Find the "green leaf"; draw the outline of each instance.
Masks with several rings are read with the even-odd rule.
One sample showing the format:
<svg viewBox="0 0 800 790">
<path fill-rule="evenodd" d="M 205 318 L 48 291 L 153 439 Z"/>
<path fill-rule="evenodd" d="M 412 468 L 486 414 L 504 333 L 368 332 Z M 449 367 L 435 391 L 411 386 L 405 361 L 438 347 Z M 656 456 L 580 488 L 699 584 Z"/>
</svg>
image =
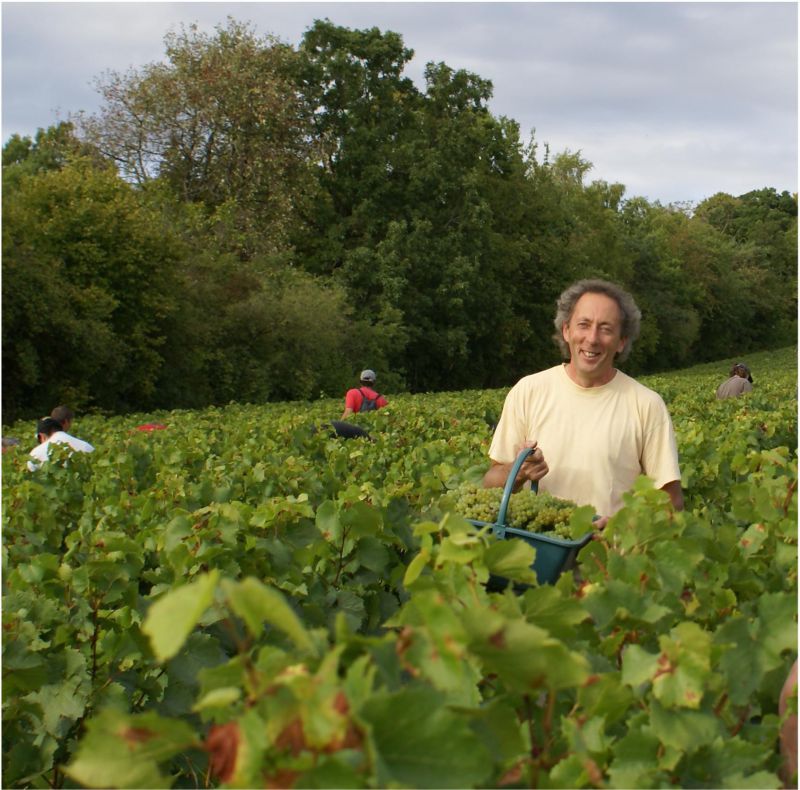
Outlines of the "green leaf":
<svg viewBox="0 0 800 790">
<path fill-rule="evenodd" d="M 469 637 L 469 649 L 481 659 L 486 673 L 497 673 L 507 685 L 518 691 L 527 692 L 541 687 L 555 689 L 567 688 L 577 686 L 587 678 L 589 664 L 580 653 L 570 651 L 564 643 L 553 638 L 544 630 L 521 620 L 507 619 L 487 610 L 472 609 L 465 611 L 461 618 Z"/>
<path fill-rule="evenodd" d="M 632 725 L 626 733 L 614 746 L 613 757 L 608 770 L 611 787 L 624 788 L 641 788 L 658 786 L 656 779 L 659 775 L 657 756 L 660 744 L 658 738 L 651 732 Z"/>
<path fill-rule="evenodd" d="M 222 707 L 229 707 L 240 700 L 242 696 L 242 690 L 238 687 L 228 687 L 226 688 L 218 688 L 201 697 L 194 706 L 193 711 L 198 712 L 209 708 Z"/>
<path fill-rule="evenodd" d="M 314 652 L 314 644 L 302 623 L 283 595 L 279 591 L 269 588 L 254 578 L 248 578 L 239 583 L 228 580 L 223 580 L 223 589 L 233 611 L 244 620 L 251 634 L 256 637 L 262 634 L 264 621 L 269 623 L 285 633 L 300 650 Z"/>
<path fill-rule="evenodd" d="M 357 542 L 357 558 L 361 565 L 376 573 L 381 574 L 387 570 L 390 560 L 390 555 L 385 543 L 378 539 L 373 537 L 364 537 Z"/>
<path fill-rule="evenodd" d="M 471 725 L 485 747 L 490 750 L 493 759 L 496 764 L 502 764 L 510 762 L 525 751 L 525 740 L 522 735 L 521 729 L 522 725 L 513 707 L 507 701 L 495 700 L 480 708 Z"/>
<path fill-rule="evenodd" d="M 585 606 L 591 614 L 599 628 L 605 628 L 615 621 L 621 620 L 638 621 L 653 625 L 671 612 L 668 608 L 654 600 L 652 595 L 643 593 L 634 586 L 611 578 L 607 583 L 591 587 L 591 592 L 583 600 Z"/>
<path fill-rule="evenodd" d="M 710 676 L 710 661 L 711 639 L 710 635 L 693 622 L 684 622 L 673 628 L 668 636 L 660 636 L 659 641 L 662 651 L 653 687 L 654 694 L 661 703 L 669 707 L 678 707 L 698 708 Z"/>
<path fill-rule="evenodd" d="M 5 786 L 31 786 L 37 775 L 49 770 L 53 764 L 53 757 L 58 745 L 56 740 L 45 736 L 37 740 L 36 745 L 28 741 L 18 740 L 12 745 L 4 759 L 2 776 Z M 9 738 L 6 727 L 4 738 Z"/>
<path fill-rule="evenodd" d="M 691 753 L 703 746 L 712 743 L 714 739 L 722 735 L 720 719 L 709 713 L 679 709 L 669 710 L 653 701 L 651 708 L 651 724 L 654 733 L 664 745 L 673 747 L 681 751 Z"/>
<path fill-rule="evenodd" d="M 57 737 L 63 737 L 72 724 L 83 716 L 88 701 L 91 693 L 91 685 L 87 676 L 83 677 L 76 676 L 65 680 L 61 684 L 45 686 L 27 698 L 40 704 L 44 714 L 43 722 L 47 732 Z"/>
<path fill-rule="evenodd" d="M 166 788 L 172 785 L 172 777 L 161 772 L 159 765 L 175 755 L 198 744 L 195 734 L 186 723 L 162 718 L 153 713 L 133 716 L 108 708 L 88 722 L 86 735 L 82 740 L 74 760 L 64 769 L 68 776 L 85 786 L 93 788 Z"/>
<path fill-rule="evenodd" d="M 466 719 L 453 713 L 444 705 L 445 699 L 441 694 L 429 688 L 418 686 L 405 688 L 394 693 L 384 692 L 377 693 L 363 705 L 359 712 L 360 717 L 370 725 L 371 738 L 375 751 L 377 785 L 385 787 L 400 785 L 408 787 L 453 788 L 472 787 L 485 781 L 490 769 L 489 754 L 469 727 Z"/>
<path fill-rule="evenodd" d="M 226 656 L 218 641 L 208 634 L 195 631 L 189 636 L 183 648 L 167 665 L 167 675 L 169 679 L 159 711 L 164 715 L 175 716 L 186 715 L 191 710 L 197 695 L 200 671 L 206 668 L 217 666 L 225 662 Z"/>
<path fill-rule="evenodd" d="M 775 774 L 767 771 L 758 771 L 752 774 L 746 775 L 739 773 L 727 775 L 718 787 L 733 790 L 777 790 L 786 786 L 782 780 Z"/>
<path fill-rule="evenodd" d="M 607 724 L 612 724 L 624 718 L 638 697 L 623 683 L 619 673 L 615 672 L 592 677 L 590 681 L 579 687 L 577 700 L 587 715 L 601 716 Z"/>
<path fill-rule="evenodd" d="M 765 672 L 764 661 L 760 645 L 755 639 L 753 633 L 755 626 L 740 616 L 731 618 L 720 626 L 714 636 L 715 645 L 723 646 L 725 650 L 719 661 L 719 665 L 726 678 L 726 684 L 731 702 L 737 705 L 744 705 L 755 690 L 759 688 Z"/>
<path fill-rule="evenodd" d="M 536 573 L 531 569 L 535 556 L 535 548 L 523 540 L 499 540 L 493 542 L 486 551 L 485 556 L 486 566 L 490 572 L 520 582 L 534 584 L 537 579 Z"/>
<path fill-rule="evenodd" d="M 165 661 L 176 655 L 205 611 L 212 603 L 220 572 L 215 570 L 199 577 L 196 581 L 172 590 L 156 601 L 148 611 L 141 630 L 149 637 L 153 651 L 159 661 Z"/>
<path fill-rule="evenodd" d="M 316 525 L 319 531 L 326 540 L 333 542 L 338 542 L 341 537 L 342 529 L 336 504 L 332 501 L 326 500 L 317 508 L 316 515 Z"/>
<path fill-rule="evenodd" d="M 364 756 L 359 752 L 351 750 L 344 752 L 337 752 L 331 755 L 321 755 L 312 769 L 304 773 L 298 785 L 306 788 L 315 789 L 336 788 L 340 790 L 353 790 L 364 787 Z"/>
<path fill-rule="evenodd" d="M 553 787 L 574 788 L 583 787 L 590 783 L 585 766 L 586 757 L 578 754 L 570 754 L 558 762 L 550 771 L 548 777 Z"/>
<path fill-rule="evenodd" d="M 355 538 L 377 535 L 380 531 L 382 522 L 381 514 L 379 510 L 364 501 L 356 501 L 340 514 L 340 518 L 343 525 L 351 531 L 351 536 Z"/>
<path fill-rule="evenodd" d="M 761 596 L 758 602 L 759 626 L 759 636 L 764 652 L 778 662 L 780 654 L 786 651 L 797 651 L 797 594 L 796 589 L 790 593 L 769 593 Z"/>
<path fill-rule="evenodd" d="M 342 612 L 347 620 L 349 626 L 353 631 L 358 630 L 364 619 L 365 612 L 363 597 L 353 590 L 344 589 L 337 592 L 335 598 L 333 612 L 337 613 Z"/>
<path fill-rule="evenodd" d="M 622 681 L 633 688 L 651 682 L 658 668 L 658 656 L 645 651 L 641 646 L 633 644 L 626 647 L 623 654 Z"/>
<path fill-rule="evenodd" d="M 697 766 L 698 772 L 695 777 L 700 781 L 694 783 L 695 787 L 700 783 L 707 787 L 754 787 L 758 785 L 744 783 L 743 777 L 755 767 L 763 764 L 765 759 L 769 757 L 773 749 L 774 740 L 765 732 L 758 743 L 747 742 L 739 735 L 732 737 L 728 734 L 716 740 L 704 751 L 702 764 Z M 771 781 L 765 781 L 760 787 L 779 787 L 777 777 L 773 776 Z"/>
<path fill-rule="evenodd" d="M 422 548 L 410 563 L 406 569 L 403 581 L 403 585 L 407 587 L 411 586 L 419 576 L 425 567 L 430 556 L 430 551 L 426 548 Z"/>
<path fill-rule="evenodd" d="M 589 618 L 589 614 L 575 597 L 566 597 L 555 587 L 551 585 L 543 585 L 526 591 L 522 599 L 522 605 L 525 616 L 528 621 L 548 631 L 551 635 L 566 641 L 574 637 L 575 627 Z"/>
</svg>

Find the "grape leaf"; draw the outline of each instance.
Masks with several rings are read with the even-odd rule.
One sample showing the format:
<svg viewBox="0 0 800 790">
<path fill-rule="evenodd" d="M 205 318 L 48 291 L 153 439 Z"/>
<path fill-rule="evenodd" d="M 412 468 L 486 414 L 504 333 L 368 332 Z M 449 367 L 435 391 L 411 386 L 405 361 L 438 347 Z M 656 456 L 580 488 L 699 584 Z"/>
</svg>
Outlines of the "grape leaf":
<svg viewBox="0 0 800 790">
<path fill-rule="evenodd" d="M 244 620 L 250 632 L 255 636 L 260 635 L 265 621 L 273 625 L 288 635 L 299 649 L 306 651 L 314 651 L 314 645 L 308 633 L 297 615 L 280 592 L 266 586 L 256 579 L 248 578 L 238 583 L 223 579 L 223 588 L 234 612 Z"/>
<path fill-rule="evenodd" d="M 148 611 L 141 630 L 149 637 L 153 651 L 159 661 L 165 661 L 171 658 L 180 650 L 190 633 L 212 602 L 219 575 L 218 571 L 212 571 L 193 582 L 173 590 L 157 600 Z"/>
<path fill-rule="evenodd" d="M 64 769 L 66 774 L 83 785 L 92 788 L 166 788 L 171 786 L 173 778 L 160 772 L 159 764 L 196 744 L 195 734 L 187 723 L 162 718 L 153 713 L 130 716 L 113 709 L 107 709 L 88 722 L 86 735 L 83 739 L 73 761 Z"/>
<path fill-rule="evenodd" d="M 394 693 L 379 692 L 366 702 L 359 711 L 360 717 L 370 725 L 371 738 L 375 751 L 377 785 L 385 787 L 393 786 L 450 788 L 471 787 L 479 784 L 487 777 L 490 767 L 489 754 L 468 725 L 466 718 L 457 715 L 444 706 L 444 697 L 430 688 L 418 686 L 404 688 Z"/>
</svg>

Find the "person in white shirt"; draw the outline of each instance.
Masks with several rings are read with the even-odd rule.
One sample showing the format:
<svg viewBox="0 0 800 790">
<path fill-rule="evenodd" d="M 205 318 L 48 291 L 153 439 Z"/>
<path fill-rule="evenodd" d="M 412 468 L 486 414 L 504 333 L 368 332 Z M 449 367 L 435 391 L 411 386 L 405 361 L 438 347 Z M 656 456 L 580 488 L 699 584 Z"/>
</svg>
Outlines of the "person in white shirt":
<svg viewBox="0 0 800 790">
<path fill-rule="evenodd" d="M 74 412 L 67 405 L 58 405 L 51 412 L 50 417 L 60 423 L 61 427 L 64 432 L 69 432 L 74 418 Z"/>
<path fill-rule="evenodd" d="M 615 284 L 600 280 L 583 280 L 566 289 L 559 299 L 554 336 L 568 362 L 522 378 L 509 392 L 488 453 L 492 463 L 484 478 L 484 487 L 502 487 L 521 448 L 534 448 L 517 475 L 515 490 L 527 480 L 539 481 L 539 488 L 558 497 L 593 506 L 600 517 L 600 527 L 623 506 L 623 496 L 641 473 L 647 475 L 668 494 L 675 509 L 684 509 L 676 440 L 670 416 L 661 397 L 614 367 L 617 360 L 624 360 L 639 332 L 641 314 L 631 295 Z"/>
<path fill-rule="evenodd" d="M 27 462 L 28 469 L 35 472 L 49 457 L 50 444 L 67 444 L 76 452 L 92 453 L 95 448 L 89 443 L 72 436 L 64 431 L 60 422 L 49 416 L 38 421 L 37 426 L 37 436 L 39 443 L 29 454 L 34 459 Z"/>
</svg>

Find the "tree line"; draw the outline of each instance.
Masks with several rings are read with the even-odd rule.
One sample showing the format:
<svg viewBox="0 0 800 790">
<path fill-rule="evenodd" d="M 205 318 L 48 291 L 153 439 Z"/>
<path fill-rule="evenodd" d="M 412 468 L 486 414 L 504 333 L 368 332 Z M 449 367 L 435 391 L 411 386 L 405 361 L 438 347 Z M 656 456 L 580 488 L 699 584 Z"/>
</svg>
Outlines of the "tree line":
<svg viewBox="0 0 800 790">
<path fill-rule="evenodd" d="M 642 335 L 625 367 L 631 373 L 652 372 L 794 343 L 797 329 L 797 196 L 767 187 L 736 196 L 719 193 L 692 208 L 626 197 L 624 185 L 587 178 L 592 166 L 578 151 L 555 154 L 532 138 L 523 142 L 517 122 L 488 111 L 493 85 L 476 74 L 429 62 L 422 91 L 402 74 L 413 53 L 395 32 L 344 29 L 326 20 L 315 21 L 296 48 L 230 18 L 208 35 L 191 26 L 165 36 L 165 60 L 96 80 L 103 101 L 97 114 L 80 113 L 31 137 L 12 136 L 3 147 L 3 422 L 46 414 L 55 403 L 112 412 L 199 407 L 218 403 L 305 399 L 341 395 L 363 366 L 378 369 L 382 390 L 418 392 L 504 386 L 559 359 L 552 337 L 555 299 L 567 284 L 583 276 L 606 277 L 630 288 L 644 312 Z"/>
</svg>

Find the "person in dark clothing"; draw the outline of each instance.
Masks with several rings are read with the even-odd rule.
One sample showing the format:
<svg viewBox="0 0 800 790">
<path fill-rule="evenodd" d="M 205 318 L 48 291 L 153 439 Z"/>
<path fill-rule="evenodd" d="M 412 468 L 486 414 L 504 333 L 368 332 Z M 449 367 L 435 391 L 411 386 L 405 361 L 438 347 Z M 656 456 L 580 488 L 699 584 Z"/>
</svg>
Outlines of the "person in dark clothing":
<svg viewBox="0 0 800 790">
<path fill-rule="evenodd" d="M 333 435 L 337 437 L 346 439 L 359 438 L 364 438 L 370 441 L 375 441 L 366 430 L 354 424 L 342 421 L 334 420 L 330 424 L 333 431 Z"/>
<path fill-rule="evenodd" d="M 319 431 L 326 431 L 331 438 L 353 439 L 364 438 L 371 442 L 375 441 L 365 429 L 351 423 L 337 420 L 334 420 L 329 423 L 324 423 L 318 426 L 312 427 L 312 433 L 316 434 Z"/>
</svg>

